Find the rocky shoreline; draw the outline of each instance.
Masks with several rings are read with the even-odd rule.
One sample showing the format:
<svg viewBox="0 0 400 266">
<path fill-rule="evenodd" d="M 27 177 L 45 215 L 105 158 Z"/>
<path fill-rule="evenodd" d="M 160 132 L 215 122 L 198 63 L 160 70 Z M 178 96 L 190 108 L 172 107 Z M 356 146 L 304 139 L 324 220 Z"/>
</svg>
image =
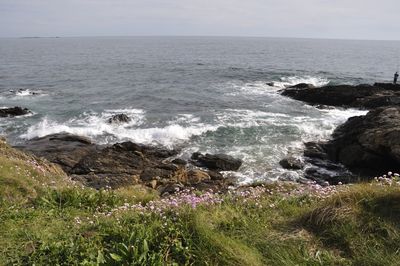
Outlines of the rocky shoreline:
<svg viewBox="0 0 400 266">
<path fill-rule="evenodd" d="M 307 84 L 299 84 L 279 91 L 283 95 L 322 108 L 331 106 L 347 108 L 358 108 L 370 110 L 366 116 L 353 117 L 335 130 L 330 140 L 325 142 L 313 142 L 305 143 L 304 158 L 283 157 L 279 164 L 284 168 L 294 170 L 304 169 L 304 177 L 321 185 L 333 185 L 345 183 L 353 183 L 373 177 L 389 170 L 400 171 L 400 106 L 400 85 L 377 83 L 373 85 L 344 85 L 317 87 Z M 200 190 L 226 191 L 230 186 L 235 186 L 235 177 L 224 177 L 222 171 L 238 171 L 243 161 L 224 154 L 206 154 L 194 153 L 188 162 L 178 157 L 179 151 L 127 142 L 110 145 L 97 145 L 88 138 L 64 133 L 59 133 L 29 140 L 23 145 L 15 147 L 22 150 L 44 158 L 58 165 L 73 179 L 96 189 L 121 187 L 138 184 L 150 187 L 158 191 L 161 195 L 170 194 L 188 187 Z M 19 107 L 0 109 L 0 115 L 6 117 L 29 114 L 29 110 Z M 131 119 L 124 114 L 118 114 L 108 120 L 108 123 L 127 123 Z"/>
<path fill-rule="evenodd" d="M 351 117 L 342 125 L 335 129 L 330 140 L 325 142 L 315 142 L 305 143 L 304 160 L 313 165 L 305 170 L 305 177 L 321 183 L 326 182 L 330 184 L 352 183 L 372 178 L 389 170 L 400 171 L 400 85 L 381 83 L 376 83 L 372 85 L 362 85 L 352 86 L 348 85 L 328 86 L 316 88 L 307 84 L 299 84 L 282 90 L 281 94 L 321 108 L 327 108 L 331 106 L 347 108 L 351 107 L 371 110 L 364 116 Z"/>
<path fill-rule="evenodd" d="M 75 181 L 79 181 L 86 185 L 97 189 L 106 188 L 117 188 L 131 185 L 142 184 L 157 190 L 160 194 L 173 193 L 186 187 L 192 187 L 198 190 L 205 190 L 222 191 L 234 184 L 234 179 L 224 178 L 220 171 L 235 171 L 241 166 L 242 161 L 221 153 L 215 155 L 195 153 L 189 163 L 175 157 L 180 151 L 137 144 L 130 142 L 119 143 L 112 145 L 99 145 L 92 143 L 89 138 L 63 133 L 33 139 L 28 141 L 22 146 L 16 147 L 22 150 L 44 158 L 61 166 L 64 171 Z"/>
</svg>

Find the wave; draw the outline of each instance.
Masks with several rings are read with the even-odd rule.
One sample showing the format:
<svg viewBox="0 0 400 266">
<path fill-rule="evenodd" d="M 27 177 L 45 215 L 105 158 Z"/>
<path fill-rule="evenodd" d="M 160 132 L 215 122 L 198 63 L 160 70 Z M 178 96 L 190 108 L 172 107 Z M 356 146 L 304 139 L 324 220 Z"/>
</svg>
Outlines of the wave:
<svg viewBox="0 0 400 266">
<path fill-rule="evenodd" d="M 46 95 L 40 90 L 36 90 L 24 89 L 20 89 L 15 91 L 15 96 L 22 97 L 31 96 L 35 96 L 39 95 L 41 96 Z"/>
<path fill-rule="evenodd" d="M 107 110 L 101 114 L 93 113 L 85 113 L 64 123 L 60 123 L 45 117 L 38 123 L 28 128 L 27 132 L 19 138 L 28 139 L 64 132 L 90 137 L 100 144 L 106 144 L 130 140 L 137 143 L 162 145 L 168 147 L 174 147 L 177 143 L 189 140 L 191 137 L 200 135 L 208 131 L 215 131 L 218 127 L 200 123 L 192 124 L 189 126 L 181 125 L 192 123 L 189 121 L 199 120 L 191 115 L 182 115 L 174 121 L 170 121 L 169 124 L 163 127 L 140 127 L 145 122 L 145 111 L 138 109 L 119 109 L 117 110 Z M 109 124 L 107 121 L 111 116 L 119 113 L 123 113 L 128 115 L 131 119 L 130 123 L 122 124 Z"/>
<path fill-rule="evenodd" d="M 288 77 L 282 77 L 277 81 L 268 82 L 264 81 L 258 81 L 250 82 L 242 84 L 235 83 L 231 83 L 223 84 L 230 89 L 227 95 L 232 96 L 238 96 L 243 95 L 250 96 L 267 95 L 270 97 L 276 97 L 278 91 L 282 89 L 302 83 L 310 84 L 316 87 L 321 87 L 329 84 L 331 82 L 327 79 L 322 77 L 306 76 L 292 76 Z"/>
<path fill-rule="evenodd" d="M 283 77 L 278 81 L 272 81 L 271 83 L 272 87 L 276 87 L 281 89 L 296 85 L 297 84 L 303 83 L 310 84 L 316 87 L 321 87 L 326 85 L 330 82 L 327 78 L 310 76 L 292 76 L 288 77 Z"/>
</svg>

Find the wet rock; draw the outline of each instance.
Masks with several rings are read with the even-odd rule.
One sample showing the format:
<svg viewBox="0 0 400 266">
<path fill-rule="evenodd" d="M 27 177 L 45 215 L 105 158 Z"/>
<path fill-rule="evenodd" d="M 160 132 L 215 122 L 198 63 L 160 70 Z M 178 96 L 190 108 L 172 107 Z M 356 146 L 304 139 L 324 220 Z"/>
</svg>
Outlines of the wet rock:
<svg viewBox="0 0 400 266">
<path fill-rule="evenodd" d="M 317 88 L 314 85 L 305 83 L 301 83 L 294 85 L 287 88 L 291 88 L 306 89 L 310 89 Z"/>
<path fill-rule="evenodd" d="M 12 117 L 26 115 L 32 112 L 26 108 L 16 107 L 12 107 L 10 108 L 1 108 L 0 111 L 0 117 Z"/>
<path fill-rule="evenodd" d="M 400 107 L 382 107 L 371 111 L 365 116 L 352 117 L 344 124 L 336 129 L 332 136 L 333 139 L 327 143 L 324 147 L 331 160 L 342 163 L 349 168 L 352 172 L 365 176 L 380 174 L 389 170 L 396 171 L 400 171 Z"/>
<path fill-rule="evenodd" d="M 382 107 L 374 109 L 364 116 L 353 117 L 349 119 L 335 130 L 330 141 L 322 143 L 306 143 L 306 149 L 304 152 L 306 162 L 314 166 L 305 170 L 305 177 L 318 181 L 322 180 L 327 181 L 331 184 L 346 183 L 352 183 L 371 178 L 377 175 L 390 171 L 400 171 L 400 107 L 396 106 L 391 107 Z"/>
<path fill-rule="evenodd" d="M 386 106 L 396 105 L 400 103 L 400 85 L 396 85 L 387 83 L 377 83 L 372 86 L 363 84 L 355 86 L 349 85 L 337 85 L 333 86 L 329 85 L 323 87 L 310 89 L 301 83 L 298 87 L 291 87 L 281 91 L 282 95 L 314 105 L 322 105 L 346 107 L 364 108 L 369 109 Z"/>
<path fill-rule="evenodd" d="M 304 154 L 306 163 L 313 165 L 305 169 L 305 173 L 304 177 L 311 180 L 315 181 L 322 186 L 326 181 L 333 185 L 340 183 L 348 183 L 355 182 L 355 176 L 343 165 L 339 163 L 336 163 L 330 160 L 326 150 L 325 149 L 327 143 L 321 143 L 309 142 L 305 144 L 305 149 Z"/>
<path fill-rule="evenodd" d="M 203 155 L 198 153 L 194 153 L 191 158 L 194 160 L 193 162 L 196 166 L 203 167 L 207 168 L 211 170 L 222 171 L 237 171 L 240 167 L 242 164 L 242 160 L 233 158 L 234 157 L 224 154 L 219 154 L 213 155 L 209 154 Z"/>
<path fill-rule="evenodd" d="M 106 121 L 110 124 L 116 124 L 129 123 L 131 120 L 127 115 L 123 114 L 118 114 L 114 115 Z"/>
<path fill-rule="evenodd" d="M 308 142 L 303 145 L 305 145 L 304 156 L 305 156 L 309 158 L 315 158 L 325 160 L 329 157 L 328 156 L 322 144 L 314 142 Z"/>
<path fill-rule="evenodd" d="M 282 167 L 286 169 L 297 170 L 303 169 L 304 165 L 304 164 L 301 160 L 301 159 L 293 157 L 289 157 L 282 159 L 279 163 Z"/>
<path fill-rule="evenodd" d="M 400 91 L 400 84 L 386 83 L 375 83 L 374 86 L 377 87 L 382 88 L 387 90 Z"/>
<path fill-rule="evenodd" d="M 340 169 L 334 170 L 330 170 L 326 168 L 321 165 L 322 166 L 306 168 L 304 177 L 311 180 L 315 181 L 320 185 L 325 186 L 323 185 L 327 182 L 332 185 L 336 185 L 340 183 L 344 184 L 347 183 L 354 183 L 360 181 L 357 176 L 355 176 L 344 167 Z"/>
<path fill-rule="evenodd" d="M 203 156 L 200 152 L 196 152 L 192 154 L 191 159 L 194 160 L 198 160 L 199 158 L 199 157 Z"/>
<path fill-rule="evenodd" d="M 98 189 L 105 188 L 116 188 L 138 184 L 150 187 L 165 193 L 172 193 L 171 187 L 190 187 L 194 186 L 203 189 L 224 189 L 228 182 L 220 173 L 212 171 L 208 172 L 196 169 L 188 170 L 180 159 L 171 163 L 170 158 L 177 155 L 179 151 L 157 147 L 142 145 L 130 142 L 125 142 L 104 146 L 93 144 L 88 138 L 62 133 L 31 140 L 19 148 L 32 152 L 62 166 L 72 179 L 81 182 L 85 185 Z M 223 169 L 239 168 L 237 161 L 229 156 L 221 155 L 202 155 L 200 157 L 209 165 Z"/>
</svg>

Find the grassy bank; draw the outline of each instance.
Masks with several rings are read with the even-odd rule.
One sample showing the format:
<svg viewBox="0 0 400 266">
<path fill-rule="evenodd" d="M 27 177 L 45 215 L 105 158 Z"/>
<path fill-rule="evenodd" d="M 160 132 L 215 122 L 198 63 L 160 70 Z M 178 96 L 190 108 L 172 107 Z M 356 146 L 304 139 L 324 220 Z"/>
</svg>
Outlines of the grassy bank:
<svg viewBox="0 0 400 266">
<path fill-rule="evenodd" d="M 307 187 L 289 184 L 276 184 L 245 188 L 223 195 L 190 191 L 183 191 L 174 196 L 161 199 L 154 193 L 142 187 L 133 187 L 112 191 L 96 191 L 71 182 L 57 167 L 16 151 L 0 142 L 0 265 L 166 265 L 388 265 L 398 265 L 400 261 L 400 187 L 396 183 L 388 184 L 378 182 L 333 188 Z"/>
</svg>

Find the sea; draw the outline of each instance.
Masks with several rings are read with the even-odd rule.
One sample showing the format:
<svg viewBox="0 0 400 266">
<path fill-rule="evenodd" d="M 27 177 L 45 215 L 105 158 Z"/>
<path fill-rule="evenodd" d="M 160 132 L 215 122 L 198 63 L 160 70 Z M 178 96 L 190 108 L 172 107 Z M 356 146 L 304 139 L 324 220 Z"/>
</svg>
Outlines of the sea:
<svg viewBox="0 0 400 266">
<path fill-rule="evenodd" d="M 320 109 L 280 95 L 279 91 L 286 87 L 300 83 L 307 83 L 319 86 L 330 84 L 361 84 L 379 82 L 391 82 L 399 63 L 400 41 L 373 41 L 229 37 L 77 37 L 73 38 L 0 38 L 0 107 L 22 106 L 31 109 L 33 114 L 12 118 L 0 118 L 0 133 L 13 145 L 21 144 L 30 139 L 56 133 L 65 132 L 86 136 L 100 144 L 110 144 L 125 141 L 162 146 L 181 150 L 178 157 L 188 160 L 193 152 L 228 154 L 243 160 L 243 165 L 235 174 L 242 183 L 264 180 L 296 180 L 302 177 L 302 171 L 288 171 L 279 166 L 279 161 L 289 155 L 301 158 L 304 142 L 311 141 L 328 140 L 334 129 L 350 117 L 367 114 L 365 110 L 335 108 L 331 109 Z M 107 120 L 112 116 L 121 113 L 128 115 L 132 121 L 126 124 L 108 124 Z"/>
</svg>

